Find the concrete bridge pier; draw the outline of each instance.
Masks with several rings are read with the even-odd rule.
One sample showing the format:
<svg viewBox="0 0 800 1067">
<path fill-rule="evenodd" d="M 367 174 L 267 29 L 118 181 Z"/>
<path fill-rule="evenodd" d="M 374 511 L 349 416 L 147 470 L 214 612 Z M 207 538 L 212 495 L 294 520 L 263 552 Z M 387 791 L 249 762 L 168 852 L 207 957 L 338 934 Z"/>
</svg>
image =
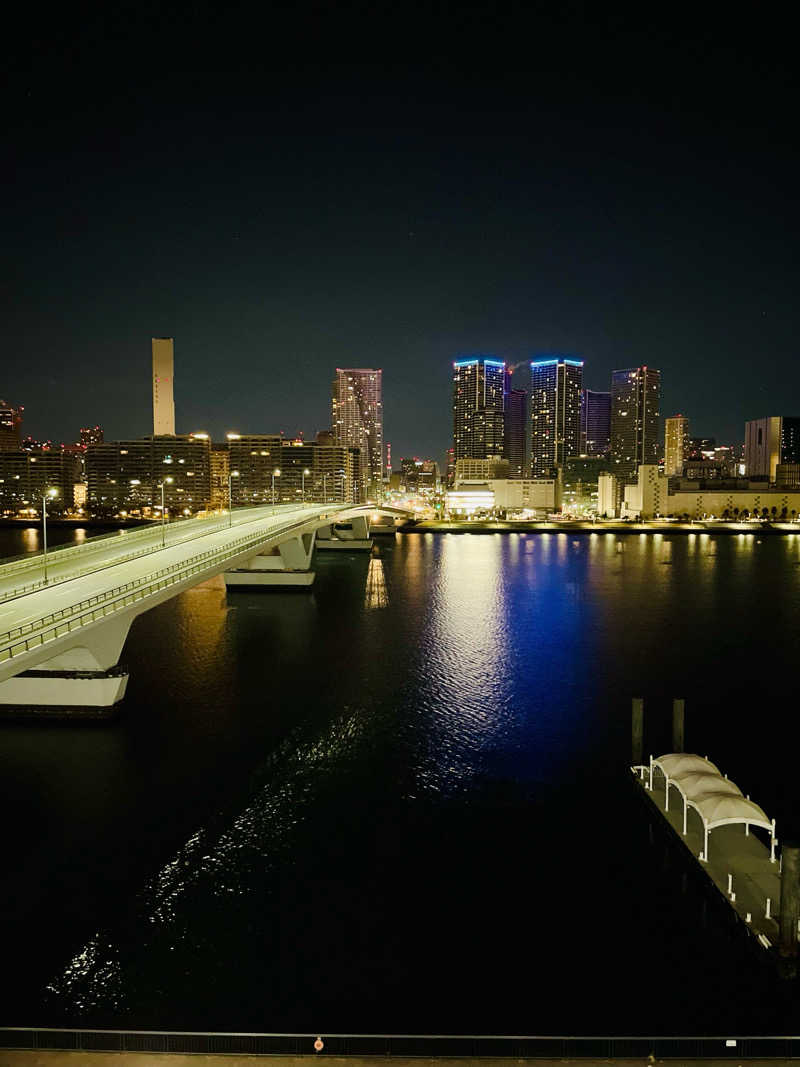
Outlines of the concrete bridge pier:
<svg viewBox="0 0 800 1067">
<path fill-rule="evenodd" d="M 315 532 L 308 532 L 297 535 L 278 545 L 252 557 L 242 566 L 223 574 L 226 588 L 311 588 L 315 575 L 310 568 L 315 541 Z"/>
<path fill-rule="evenodd" d="M 0 716 L 97 717 L 106 714 L 124 698 L 129 675 L 118 663 L 133 617 L 130 613 L 75 634 L 75 643 L 52 658 L 38 662 L 35 667 L 0 683 Z"/>
<path fill-rule="evenodd" d="M 370 551 L 373 543 L 370 537 L 370 531 L 369 520 L 367 516 L 354 516 L 351 520 L 323 527 L 317 531 L 317 549 L 324 550 Z"/>
</svg>

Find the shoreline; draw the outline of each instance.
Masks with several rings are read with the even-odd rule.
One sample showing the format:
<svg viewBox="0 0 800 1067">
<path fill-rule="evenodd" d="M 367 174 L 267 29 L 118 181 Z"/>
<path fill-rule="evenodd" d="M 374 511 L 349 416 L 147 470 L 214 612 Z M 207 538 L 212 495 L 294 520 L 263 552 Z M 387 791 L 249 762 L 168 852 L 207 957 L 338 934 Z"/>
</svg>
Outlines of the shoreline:
<svg viewBox="0 0 800 1067">
<path fill-rule="evenodd" d="M 691 523 L 634 522 L 627 523 L 621 522 L 576 523 L 506 521 L 488 522 L 453 522 L 423 521 L 398 527 L 398 532 L 404 533 L 465 534 L 503 534 L 513 533 L 536 534 L 582 534 L 665 535 L 722 534 L 728 536 L 787 536 L 800 534 L 800 523 L 779 523 L 773 524 L 706 522 L 701 520 Z"/>
</svg>

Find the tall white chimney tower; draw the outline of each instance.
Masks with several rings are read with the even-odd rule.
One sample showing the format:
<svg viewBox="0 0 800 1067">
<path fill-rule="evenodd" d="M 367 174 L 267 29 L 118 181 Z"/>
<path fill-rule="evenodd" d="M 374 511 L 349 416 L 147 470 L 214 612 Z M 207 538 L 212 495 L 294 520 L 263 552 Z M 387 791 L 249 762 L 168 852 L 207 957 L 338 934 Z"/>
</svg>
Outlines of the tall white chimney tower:
<svg viewBox="0 0 800 1067">
<path fill-rule="evenodd" d="M 153 396 L 153 435 L 175 435 L 175 421 L 173 383 L 174 360 L 173 345 L 173 338 L 152 338 Z"/>
</svg>

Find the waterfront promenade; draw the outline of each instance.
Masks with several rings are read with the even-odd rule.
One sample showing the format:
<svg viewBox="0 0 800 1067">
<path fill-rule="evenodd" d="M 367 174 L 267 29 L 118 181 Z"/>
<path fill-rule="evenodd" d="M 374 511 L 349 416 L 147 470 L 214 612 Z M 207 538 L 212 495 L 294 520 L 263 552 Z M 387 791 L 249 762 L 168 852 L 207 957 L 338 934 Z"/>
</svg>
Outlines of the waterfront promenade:
<svg viewBox="0 0 800 1067">
<path fill-rule="evenodd" d="M 748 535 L 760 537 L 775 535 L 800 535 L 800 523 L 730 522 L 696 520 L 688 523 L 669 521 L 627 522 L 619 520 L 597 521 L 598 522 L 571 520 L 539 521 L 499 520 L 466 521 L 446 520 L 424 520 L 400 527 L 398 532 L 411 533 L 495 534 L 500 533 L 550 534 L 556 533 L 579 534 L 641 534 L 683 535 L 709 533 L 727 535 Z"/>
</svg>

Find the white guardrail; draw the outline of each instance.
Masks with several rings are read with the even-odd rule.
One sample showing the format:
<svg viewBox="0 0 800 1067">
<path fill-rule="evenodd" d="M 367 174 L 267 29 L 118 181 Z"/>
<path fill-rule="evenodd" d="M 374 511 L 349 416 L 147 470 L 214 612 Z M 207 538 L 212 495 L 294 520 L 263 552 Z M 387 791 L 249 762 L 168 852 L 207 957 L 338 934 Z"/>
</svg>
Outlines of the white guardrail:
<svg viewBox="0 0 800 1067">
<path fill-rule="evenodd" d="M 122 549 L 133 540 L 141 540 L 147 537 L 153 537 L 159 542 L 140 550 L 113 556 L 104 566 L 113 566 L 163 549 L 160 543 L 160 525 L 156 524 L 118 539 L 118 535 L 110 535 L 75 546 L 64 547 L 55 557 L 48 552 L 50 567 L 54 568 L 63 562 L 67 554 L 71 558 L 76 555 L 84 556 L 100 550 L 107 550 L 116 544 Z M 189 520 L 185 523 L 167 525 L 166 547 L 173 547 L 230 527 L 230 522 L 216 518 L 212 519 Z M 46 583 L 44 578 L 0 592 L 0 603 L 103 569 L 103 566 L 89 566 L 61 576 L 52 575 Z M 19 570 L 41 568 L 43 556 L 38 553 L 27 558 L 0 565 L 0 579 L 12 572 Z M 257 520 L 260 509 L 248 509 L 239 513 L 232 526 L 237 526 Z M 283 505 L 281 514 L 298 511 L 308 505 Z M 174 536 L 175 530 L 184 530 L 192 523 L 192 531 L 185 536 Z M 202 529 L 198 529 L 196 522 L 205 524 Z"/>
<path fill-rule="evenodd" d="M 0 635 L 0 664 L 8 660 L 113 613 L 186 578 L 245 551 L 249 547 L 261 546 L 272 537 L 287 533 L 310 522 L 310 518 L 283 527 L 269 528 L 237 539 L 227 544 L 181 561 L 161 570 L 126 583 Z M 52 621 L 56 624 L 44 630 Z M 334 506 L 335 511 L 345 506 Z"/>
</svg>

